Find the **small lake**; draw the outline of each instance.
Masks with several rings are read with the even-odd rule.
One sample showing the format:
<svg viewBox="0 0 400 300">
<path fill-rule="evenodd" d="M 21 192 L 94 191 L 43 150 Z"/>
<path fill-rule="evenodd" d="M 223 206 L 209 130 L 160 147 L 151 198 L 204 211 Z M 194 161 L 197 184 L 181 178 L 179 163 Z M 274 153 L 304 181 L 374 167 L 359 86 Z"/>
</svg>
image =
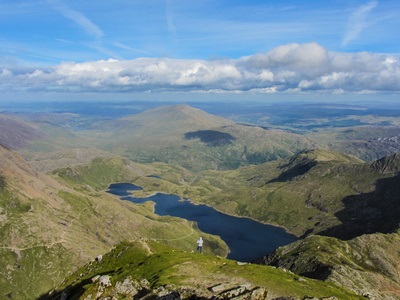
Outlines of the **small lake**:
<svg viewBox="0 0 400 300">
<path fill-rule="evenodd" d="M 204 232 L 221 237 L 229 247 L 230 252 L 227 258 L 244 262 L 250 262 L 263 256 L 279 247 L 293 242 L 297 240 L 295 236 L 288 233 L 282 228 L 261 223 L 248 218 L 231 216 L 220 212 L 206 205 L 194 205 L 188 200 L 181 200 L 179 196 L 175 195 L 158 193 L 147 198 L 137 198 L 132 196 L 130 192 L 133 191 L 142 190 L 142 188 L 130 183 L 117 183 L 109 185 L 107 192 L 118 196 L 123 200 L 130 201 L 139 204 L 149 201 L 155 202 L 155 213 L 161 216 L 171 216 L 183 218 L 197 223 L 199 229 Z"/>
</svg>

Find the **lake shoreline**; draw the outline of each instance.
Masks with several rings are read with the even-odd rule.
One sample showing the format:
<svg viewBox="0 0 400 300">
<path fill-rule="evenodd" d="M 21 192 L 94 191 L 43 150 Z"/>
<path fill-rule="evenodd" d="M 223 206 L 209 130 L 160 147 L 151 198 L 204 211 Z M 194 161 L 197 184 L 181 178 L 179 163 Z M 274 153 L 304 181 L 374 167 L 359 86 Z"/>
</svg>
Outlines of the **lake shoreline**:
<svg viewBox="0 0 400 300">
<path fill-rule="evenodd" d="M 154 202 L 154 213 L 160 216 L 169 216 L 181 218 L 191 221 L 196 222 L 199 230 L 205 233 L 218 236 L 224 241 L 231 251 L 228 255 L 229 259 L 246 262 L 251 262 L 276 250 L 278 247 L 286 245 L 298 240 L 298 237 L 290 233 L 284 228 L 261 222 L 247 217 L 230 215 L 215 209 L 208 205 L 193 202 L 188 198 L 183 198 L 179 195 L 153 191 L 152 193 L 143 194 L 143 188 L 132 183 L 115 183 L 109 185 L 105 192 L 115 195 L 124 201 L 129 201 L 137 204 L 141 204 L 150 201 Z M 136 197 L 135 192 L 137 190 L 142 197 Z"/>
<path fill-rule="evenodd" d="M 261 221 L 257 219 L 251 217 L 238 215 L 226 212 L 214 207 L 207 204 L 196 201 L 191 200 L 190 198 L 185 198 L 191 203 L 194 205 L 204 205 L 210 207 L 219 212 L 233 217 L 249 219 L 263 224 L 272 226 L 277 227 L 282 229 L 287 233 L 296 236 L 299 240 L 300 236 L 292 232 L 287 228 L 278 224 L 270 223 Z M 152 197 L 158 194 L 170 195 L 174 195 L 179 196 L 182 201 L 185 201 L 183 197 L 181 195 L 175 194 L 171 194 L 166 192 L 160 191 L 155 191 L 143 196 L 141 196 L 137 197 L 136 195 L 133 197 L 141 198 L 143 199 Z M 148 193 L 144 191 L 142 187 L 142 190 L 135 190 L 137 191 L 132 190 L 132 195 L 139 192 L 143 191 L 144 193 Z M 109 185 L 121 183 L 122 182 L 115 182 Z M 141 186 L 135 184 L 136 183 L 129 183 L 139 187 Z M 108 186 L 105 190 L 105 193 L 108 188 Z"/>
</svg>

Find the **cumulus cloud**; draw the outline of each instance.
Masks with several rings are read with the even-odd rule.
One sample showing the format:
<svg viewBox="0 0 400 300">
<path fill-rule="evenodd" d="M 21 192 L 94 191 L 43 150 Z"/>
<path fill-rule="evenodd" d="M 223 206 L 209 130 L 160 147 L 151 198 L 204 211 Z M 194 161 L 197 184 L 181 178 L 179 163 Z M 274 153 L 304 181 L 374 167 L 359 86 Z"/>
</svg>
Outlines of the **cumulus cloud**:
<svg viewBox="0 0 400 300">
<path fill-rule="evenodd" d="M 94 92 L 186 91 L 209 92 L 213 91 L 226 92 L 235 92 L 254 91 L 262 93 L 316 91 L 339 92 L 400 92 L 400 63 L 398 57 L 393 55 L 368 53 L 343 53 L 331 52 L 316 43 L 282 45 L 265 53 L 244 57 L 234 60 L 186 60 L 159 58 L 140 58 L 132 60 L 117 60 L 113 59 L 78 63 L 66 62 L 47 69 L 15 70 L 9 67 L 0 69 L 0 91 L 29 91 Z"/>
</svg>

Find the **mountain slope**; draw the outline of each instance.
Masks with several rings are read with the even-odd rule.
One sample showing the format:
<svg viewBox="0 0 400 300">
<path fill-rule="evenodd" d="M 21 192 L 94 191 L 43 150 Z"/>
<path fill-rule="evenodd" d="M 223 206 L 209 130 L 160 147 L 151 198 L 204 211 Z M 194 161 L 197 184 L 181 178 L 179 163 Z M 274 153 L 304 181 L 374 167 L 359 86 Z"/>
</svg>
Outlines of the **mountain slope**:
<svg viewBox="0 0 400 300">
<path fill-rule="evenodd" d="M 81 186 L 69 181 L 70 186 L 43 174 L 30 167 L 20 155 L 0 146 L 0 298 L 25 299 L 32 299 L 60 282 L 65 275 L 91 259 L 110 250 L 112 246 L 119 242 L 144 236 L 162 240 L 166 243 L 172 243 L 182 249 L 192 249 L 199 234 L 198 230 L 185 220 L 154 215 L 151 204 L 139 206 L 119 200 L 102 191 L 97 192 L 90 185 L 92 180 Z M 112 159 L 102 163 L 108 177 L 99 182 L 103 187 L 114 179 L 128 180 L 152 171 L 138 166 L 130 166 L 128 162 L 121 159 Z M 227 248 L 220 239 L 206 235 L 213 246 L 208 251 L 221 255 L 226 255 Z"/>
<path fill-rule="evenodd" d="M 30 142 L 34 140 L 42 138 L 45 136 L 44 132 L 34 126 L 23 121 L 15 117 L 0 114 L 0 145 L 10 148 L 15 149 L 20 148 L 26 146 Z"/>
<path fill-rule="evenodd" d="M 184 252 L 143 239 L 130 243 L 124 243 L 117 246 L 99 261 L 94 261 L 82 267 L 74 274 L 66 279 L 64 283 L 48 294 L 44 295 L 38 299 L 59 299 L 64 295 L 71 299 L 87 299 L 112 297 L 117 299 L 203 299 L 294 299 L 328 299 L 363 299 L 354 294 L 332 284 L 305 278 L 274 268 L 250 264 L 240 265 L 235 262 L 215 256 Z"/>
<path fill-rule="evenodd" d="M 358 294 L 367 296 L 371 299 L 390 299 L 394 300 L 400 298 L 400 262 L 398 258 L 398 249 L 400 249 L 400 232 L 389 234 L 378 234 L 364 235 L 348 241 L 343 241 L 333 238 L 317 236 L 312 236 L 284 247 L 279 248 L 276 252 L 264 258 L 262 263 L 288 269 L 297 274 L 334 283 L 352 290 Z"/>
<path fill-rule="evenodd" d="M 372 162 L 381 158 L 387 156 L 397 153 L 400 149 L 400 128 L 398 125 L 394 126 L 378 126 L 366 125 L 364 126 L 357 126 L 341 128 L 332 128 L 320 130 L 316 132 L 306 134 L 307 137 L 314 140 L 317 140 L 320 147 L 329 148 L 330 150 L 344 153 L 356 156 L 368 162 Z"/>
</svg>

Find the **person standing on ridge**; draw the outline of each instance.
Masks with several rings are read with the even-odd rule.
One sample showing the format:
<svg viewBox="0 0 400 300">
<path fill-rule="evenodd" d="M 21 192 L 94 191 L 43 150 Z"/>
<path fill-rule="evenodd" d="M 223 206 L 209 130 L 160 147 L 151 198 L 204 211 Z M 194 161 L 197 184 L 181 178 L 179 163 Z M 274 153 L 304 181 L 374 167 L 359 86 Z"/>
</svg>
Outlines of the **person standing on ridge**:
<svg viewBox="0 0 400 300">
<path fill-rule="evenodd" d="M 197 246 L 196 253 L 198 250 L 201 254 L 203 253 L 202 250 L 203 244 L 203 240 L 201 236 L 197 241 Z"/>
</svg>

